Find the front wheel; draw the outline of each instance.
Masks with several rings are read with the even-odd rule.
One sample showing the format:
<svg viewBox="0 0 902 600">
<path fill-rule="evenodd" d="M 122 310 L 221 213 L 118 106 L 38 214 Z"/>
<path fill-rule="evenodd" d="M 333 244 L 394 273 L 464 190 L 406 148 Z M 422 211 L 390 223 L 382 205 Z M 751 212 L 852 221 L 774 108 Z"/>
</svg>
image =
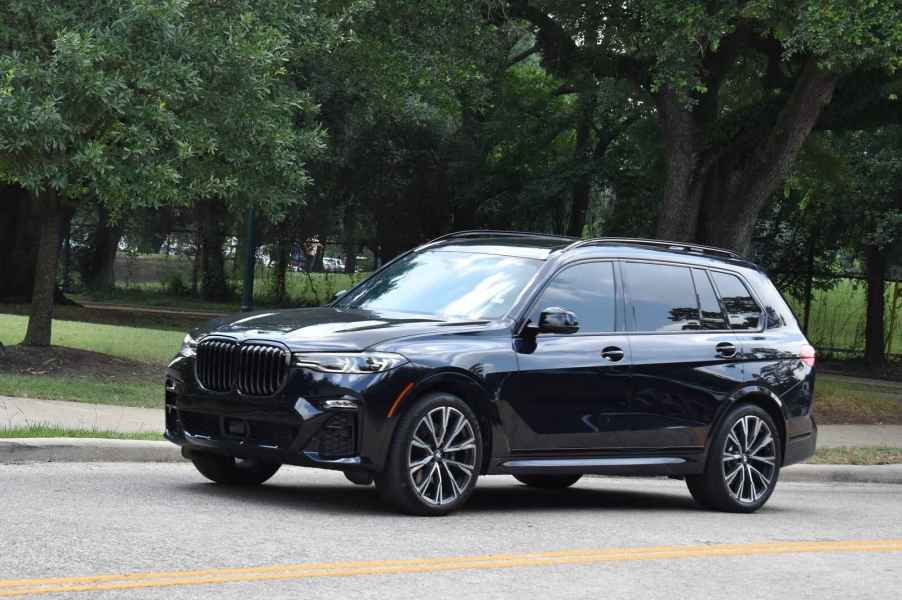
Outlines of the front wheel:
<svg viewBox="0 0 902 600">
<path fill-rule="evenodd" d="M 751 513 L 762 507 L 774 491 L 779 475 L 781 460 L 781 440 L 777 429 L 770 415 L 760 407 L 753 405 L 742 405 L 730 411 L 712 441 L 704 474 L 686 477 L 687 485 L 693 497 L 700 505 L 727 512 Z"/>
<path fill-rule="evenodd" d="M 477 481 L 482 455 L 482 438 L 477 418 L 470 407 L 461 399 L 453 395 L 439 392 L 426 395 L 417 401 L 401 418 L 391 445 L 385 470 L 375 478 L 377 488 L 383 499 L 406 513 L 427 516 L 445 515 L 463 505 L 472 493 Z"/>
<path fill-rule="evenodd" d="M 261 484 L 271 478 L 280 468 L 281 464 L 264 462 L 254 459 L 245 459 L 206 453 L 197 453 L 191 456 L 192 462 L 200 473 L 215 483 L 230 485 L 256 485 Z"/>
</svg>

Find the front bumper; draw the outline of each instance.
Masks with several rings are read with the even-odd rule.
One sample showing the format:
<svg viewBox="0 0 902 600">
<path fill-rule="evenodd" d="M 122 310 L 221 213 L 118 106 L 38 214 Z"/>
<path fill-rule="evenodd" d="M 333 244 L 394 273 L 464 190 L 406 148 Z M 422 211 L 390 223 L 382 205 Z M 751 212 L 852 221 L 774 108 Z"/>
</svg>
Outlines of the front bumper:
<svg viewBox="0 0 902 600">
<path fill-rule="evenodd" d="M 381 470 L 393 426 L 385 417 L 390 400 L 402 387 L 397 373 L 357 375 L 341 375 L 317 373 L 302 369 L 293 369 L 285 385 L 277 395 L 270 397 L 247 397 L 236 392 L 216 393 L 202 389 L 195 378 L 192 358 L 178 357 L 169 366 L 166 377 L 166 439 L 181 446 L 186 457 L 196 452 L 209 452 L 244 458 L 255 458 L 271 462 L 345 470 Z"/>
</svg>

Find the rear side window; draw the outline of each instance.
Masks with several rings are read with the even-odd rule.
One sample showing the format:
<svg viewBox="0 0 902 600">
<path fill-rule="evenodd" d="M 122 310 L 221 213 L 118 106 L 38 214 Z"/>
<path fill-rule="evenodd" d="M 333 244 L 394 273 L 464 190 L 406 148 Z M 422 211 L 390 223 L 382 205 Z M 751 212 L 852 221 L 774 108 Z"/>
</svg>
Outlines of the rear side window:
<svg viewBox="0 0 902 600">
<path fill-rule="evenodd" d="M 580 333 L 597 332 L 613 332 L 616 328 L 616 290 L 612 262 L 592 262 L 578 264 L 560 271 L 542 292 L 530 318 L 535 324 L 538 320 L 540 311 L 550 307 L 560 307 L 575 313 L 579 324 Z"/>
<path fill-rule="evenodd" d="M 708 330 L 723 330 L 728 329 L 726 319 L 721 306 L 714 289 L 705 271 L 697 269 L 692 269 L 692 274 L 699 300 L 701 315 L 701 328 Z"/>
<path fill-rule="evenodd" d="M 751 330 L 758 329 L 761 318 L 761 310 L 742 281 L 734 275 L 718 272 L 710 272 L 719 293 L 721 301 L 727 312 L 728 321 L 731 329 L 736 330 Z"/>
<path fill-rule="evenodd" d="M 629 301 L 628 310 L 632 317 L 634 331 L 658 332 L 694 330 L 699 328 L 699 306 L 689 268 L 677 266 L 627 262 L 622 265 Z"/>
</svg>

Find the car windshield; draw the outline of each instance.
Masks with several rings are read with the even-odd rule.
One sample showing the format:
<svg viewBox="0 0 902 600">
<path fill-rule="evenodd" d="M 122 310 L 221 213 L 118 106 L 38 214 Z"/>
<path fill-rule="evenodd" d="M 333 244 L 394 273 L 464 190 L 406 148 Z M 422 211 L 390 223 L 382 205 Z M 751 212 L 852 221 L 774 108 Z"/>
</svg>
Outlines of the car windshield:
<svg viewBox="0 0 902 600">
<path fill-rule="evenodd" d="M 527 258 L 468 252 L 434 250 L 412 254 L 399 260 L 371 278 L 362 286 L 337 303 L 338 308 L 410 313 L 445 319 L 459 318 L 470 319 L 492 319 L 504 316 L 541 265 L 543 261 Z"/>
</svg>

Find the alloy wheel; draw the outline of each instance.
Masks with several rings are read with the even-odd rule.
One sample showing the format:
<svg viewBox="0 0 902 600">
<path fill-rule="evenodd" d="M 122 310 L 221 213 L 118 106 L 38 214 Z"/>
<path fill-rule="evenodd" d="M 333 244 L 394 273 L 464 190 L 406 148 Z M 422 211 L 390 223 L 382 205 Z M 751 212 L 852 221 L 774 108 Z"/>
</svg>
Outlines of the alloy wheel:
<svg viewBox="0 0 902 600">
<path fill-rule="evenodd" d="M 768 491 L 771 486 L 777 471 L 775 438 L 768 424 L 762 419 L 753 415 L 747 415 L 738 419 L 731 428 L 724 444 L 722 456 L 722 473 L 727 489 L 733 498 L 742 504 L 754 504 Z"/>
<path fill-rule="evenodd" d="M 450 406 L 438 406 L 422 417 L 413 431 L 408 449 L 408 473 L 415 492 L 422 501 L 431 505 L 440 506 L 454 502 L 465 492 L 476 472 L 477 448 L 473 426 L 462 412 Z"/>
</svg>

